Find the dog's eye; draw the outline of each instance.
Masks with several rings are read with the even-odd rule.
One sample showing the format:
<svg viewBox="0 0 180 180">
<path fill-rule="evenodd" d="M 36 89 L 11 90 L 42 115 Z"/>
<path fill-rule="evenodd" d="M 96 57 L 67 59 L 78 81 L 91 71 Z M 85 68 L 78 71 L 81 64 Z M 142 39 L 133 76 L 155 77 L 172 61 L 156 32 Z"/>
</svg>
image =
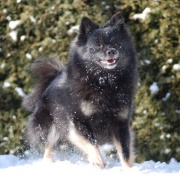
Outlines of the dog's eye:
<svg viewBox="0 0 180 180">
<path fill-rule="evenodd" d="M 95 48 L 102 48 L 104 46 L 99 42 L 95 42 L 94 45 Z"/>
</svg>

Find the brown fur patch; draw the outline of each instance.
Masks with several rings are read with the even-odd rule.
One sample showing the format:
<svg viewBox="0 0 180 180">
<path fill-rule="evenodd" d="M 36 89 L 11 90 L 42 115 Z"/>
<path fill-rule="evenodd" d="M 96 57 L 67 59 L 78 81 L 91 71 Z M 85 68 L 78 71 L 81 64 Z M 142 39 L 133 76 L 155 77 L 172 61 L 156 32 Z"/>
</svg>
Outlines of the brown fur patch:
<svg viewBox="0 0 180 180">
<path fill-rule="evenodd" d="M 44 153 L 43 160 L 48 161 L 52 161 L 53 163 L 53 152 L 54 148 L 50 146 L 46 147 L 45 148 L 45 152 Z"/>
<path fill-rule="evenodd" d="M 70 128 L 69 135 L 69 139 L 72 144 L 73 144 L 85 153 L 85 156 L 86 154 L 89 161 L 92 165 L 97 166 L 104 169 L 105 165 L 103 161 L 102 157 L 99 150 L 98 146 L 94 144 L 91 144 L 91 142 L 83 136 L 79 134 L 75 128 L 73 123 L 71 123 Z"/>
</svg>

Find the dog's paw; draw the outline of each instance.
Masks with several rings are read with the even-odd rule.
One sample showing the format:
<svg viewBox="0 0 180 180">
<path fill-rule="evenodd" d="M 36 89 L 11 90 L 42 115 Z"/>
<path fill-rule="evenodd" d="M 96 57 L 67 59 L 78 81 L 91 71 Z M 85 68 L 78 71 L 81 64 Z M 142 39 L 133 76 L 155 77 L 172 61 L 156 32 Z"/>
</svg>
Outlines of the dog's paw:
<svg viewBox="0 0 180 180">
<path fill-rule="evenodd" d="M 103 169 L 105 168 L 105 164 L 100 154 L 99 155 L 95 154 L 91 154 L 88 158 L 89 161 L 92 166 L 97 167 Z"/>
<path fill-rule="evenodd" d="M 106 165 L 105 164 L 104 162 L 93 162 L 91 163 L 93 167 L 97 167 L 101 169 L 104 169 Z"/>
</svg>

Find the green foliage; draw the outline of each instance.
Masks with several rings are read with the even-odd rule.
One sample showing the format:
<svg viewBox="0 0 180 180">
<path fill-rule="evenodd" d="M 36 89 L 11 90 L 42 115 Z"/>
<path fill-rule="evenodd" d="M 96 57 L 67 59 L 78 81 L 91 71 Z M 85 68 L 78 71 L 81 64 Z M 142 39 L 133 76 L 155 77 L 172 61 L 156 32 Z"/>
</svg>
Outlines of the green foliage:
<svg viewBox="0 0 180 180">
<path fill-rule="evenodd" d="M 54 1 L 44 0 L 33 0 L 29 1 L 23 0 L 0 1 L 0 97 L 1 101 L 0 106 L 0 154 L 18 154 L 23 148 L 22 139 L 24 128 L 28 118 L 21 106 L 23 95 L 21 89 L 27 94 L 31 91 L 31 78 L 27 70 L 31 62 L 37 57 L 46 55 L 56 57 L 66 62 L 70 43 L 76 34 L 76 30 L 83 16 L 87 16 L 96 22 L 102 24 L 108 20 L 117 11 L 121 10 L 130 29 L 134 37 L 136 48 L 138 52 L 138 68 L 140 76 L 138 89 L 135 98 L 135 107 L 132 125 L 136 135 L 137 160 L 140 161 L 151 159 L 155 160 L 168 161 L 173 157 L 180 161 L 180 85 L 180 70 L 178 70 L 180 53 L 179 36 L 180 32 L 180 4 L 178 0 L 166 1 L 159 0 L 155 1 L 131 0 L 100 1 L 76 0 L 58 0 Z M 141 14 L 147 6 L 150 10 L 143 19 L 136 15 Z M 155 92 L 150 91 L 150 87 L 155 81 L 159 89 Z M 12 27 L 12 21 L 20 22 L 16 27 Z M 13 32 L 16 36 L 11 36 Z"/>
<path fill-rule="evenodd" d="M 136 96 L 135 113 L 135 117 L 132 125 L 136 133 L 137 141 L 138 160 L 140 161 L 149 159 L 169 161 L 171 157 L 174 157 L 180 161 L 180 92 L 180 68 L 179 70 L 180 64 L 179 58 L 180 54 L 179 38 L 180 30 L 180 19 L 178 18 L 180 14 L 180 3 L 176 0 L 170 1 L 140 1 L 129 1 L 128 4 L 124 4 L 123 8 L 129 18 L 134 20 L 134 22 L 129 23 L 132 32 L 134 32 L 135 42 L 137 48 L 138 54 L 139 71 L 140 77 L 139 84 Z M 146 7 L 149 7 L 151 11 L 147 15 L 145 19 L 138 18 L 135 20 L 135 15 L 143 12 Z M 158 92 L 153 92 L 149 89 L 154 82 L 158 85 Z"/>
</svg>

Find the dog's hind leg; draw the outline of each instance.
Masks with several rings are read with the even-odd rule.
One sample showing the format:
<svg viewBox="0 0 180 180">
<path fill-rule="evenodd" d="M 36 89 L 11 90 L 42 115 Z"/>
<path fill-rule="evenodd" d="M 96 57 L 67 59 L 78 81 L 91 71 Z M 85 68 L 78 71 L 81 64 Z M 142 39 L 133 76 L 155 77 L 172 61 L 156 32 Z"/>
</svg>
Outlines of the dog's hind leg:
<svg viewBox="0 0 180 180">
<path fill-rule="evenodd" d="M 115 147 L 116 147 L 119 158 L 121 162 L 122 166 L 127 167 L 132 167 L 133 165 L 134 160 L 135 156 L 133 150 L 133 139 L 132 134 L 130 130 L 129 126 L 127 122 L 123 122 L 125 123 L 120 123 L 116 124 L 116 127 L 113 138 Z"/>
<path fill-rule="evenodd" d="M 45 149 L 44 153 L 43 160 L 52 161 L 54 160 L 54 148 L 59 138 L 59 136 L 55 125 L 53 124 L 52 124 L 48 134 L 47 139 L 45 145 Z"/>
<path fill-rule="evenodd" d="M 53 153 L 54 149 L 52 146 L 47 146 L 46 148 L 45 146 L 44 157 L 43 155 L 43 160 L 48 161 L 53 161 L 53 157 L 54 157 Z"/>
<path fill-rule="evenodd" d="M 82 135 L 75 127 L 73 123 L 72 123 L 70 128 L 69 135 L 69 141 L 81 150 L 87 157 L 89 161 L 93 166 L 97 166 L 104 169 L 105 165 L 103 161 L 102 157 L 100 153 L 100 151 L 96 143 L 92 143 L 86 136 Z"/>
</svg>

